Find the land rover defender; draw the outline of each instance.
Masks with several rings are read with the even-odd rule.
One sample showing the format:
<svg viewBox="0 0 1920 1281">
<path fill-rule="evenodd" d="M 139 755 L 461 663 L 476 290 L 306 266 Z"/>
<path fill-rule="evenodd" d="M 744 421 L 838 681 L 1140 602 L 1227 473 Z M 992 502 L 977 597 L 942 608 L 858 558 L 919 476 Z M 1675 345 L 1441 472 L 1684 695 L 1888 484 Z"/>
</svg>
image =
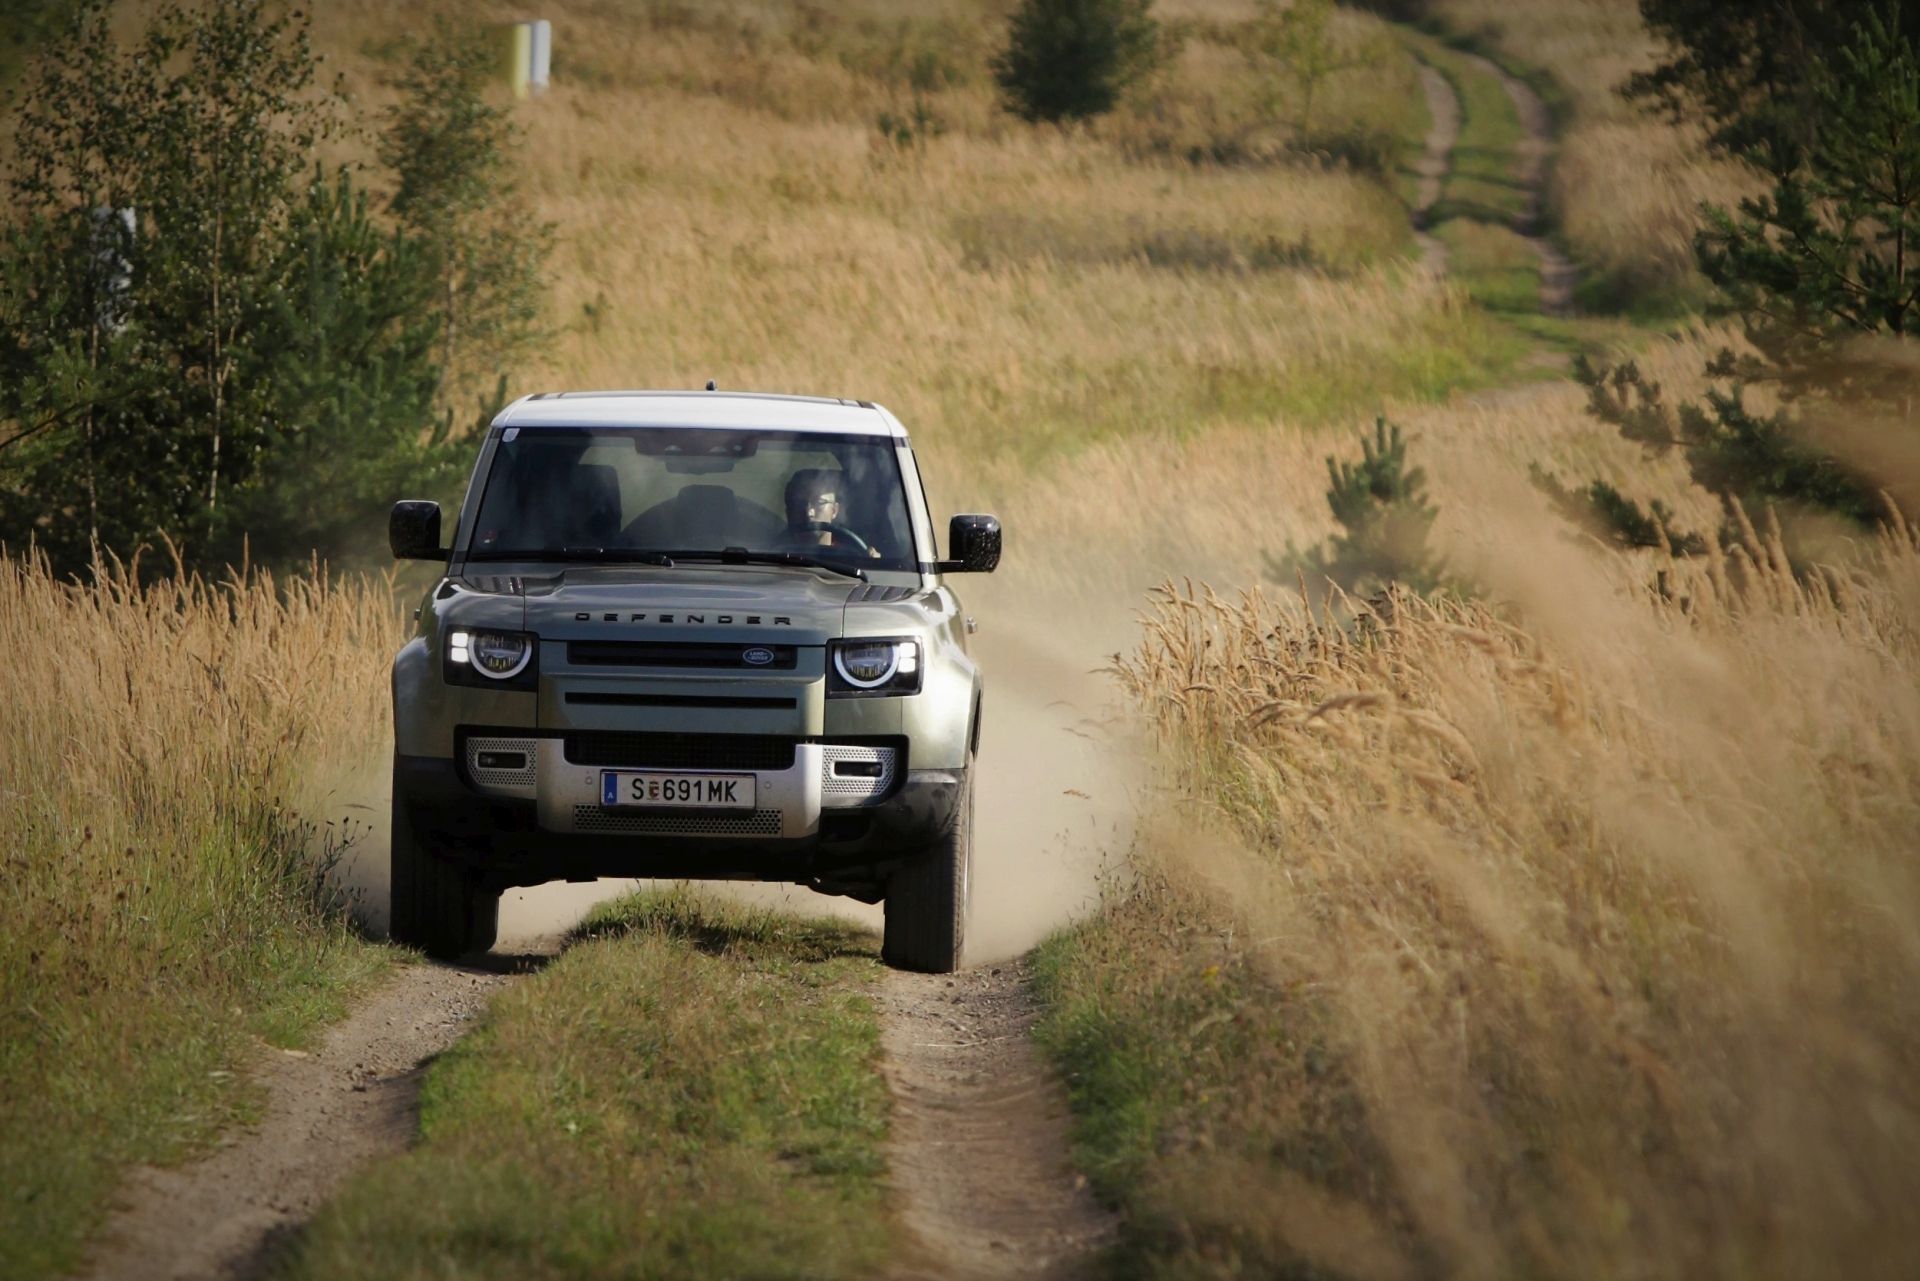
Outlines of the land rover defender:
<svg viewBox="0 0 1920 1281">
<path fill-rule="evenodd" d="M 505 888 L 604 877 L 718 878 L 787 882 L 885 905 L 883 957 L 895 966 L 944 973 L 961 964 L 970 894 L 971 824 L 983 685 L 966 640 L 973 628 L 947 576 L 995 569 L 1002 535 L 993 516 L 953 516 L 942 560 L 909 437 L 892 413 L 865 401 L 712 392 L 544 393 L 511 403 L 489 427 L 450 541 L 437 503 L 403 500 L 392 511 L 388 536 L 395 557 L 444 561 L 446 571 L 420 604 L 417 632 L 393 662 L 392 937 L 445 958 L 491 947 Z"/>
</svg>

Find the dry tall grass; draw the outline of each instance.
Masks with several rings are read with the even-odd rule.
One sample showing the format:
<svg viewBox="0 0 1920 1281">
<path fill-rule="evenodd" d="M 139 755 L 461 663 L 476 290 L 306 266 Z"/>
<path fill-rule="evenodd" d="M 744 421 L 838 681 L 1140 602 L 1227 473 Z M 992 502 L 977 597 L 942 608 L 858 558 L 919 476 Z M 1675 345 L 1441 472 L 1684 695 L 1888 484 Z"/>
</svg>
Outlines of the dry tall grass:
<svg viewBox="0 0 1920 1281">
<path fill-rule="evenodd" d="M 0 716 L 0 1148 L 0 1273 L 18 1277 L 72 1266 L 78 1242 L 125 1161 L 162 1159 L 200 1143 L 248 1102 L 228 1072 L 248 1033 L 288 1043 L 339 1006 L 344 989 L 384 964 L 380 954 L 351 940 L 337 906 L 322 901 L 313 858 L 360 832 L 351 812 L 311 794 L 313 783 L 367 753 L 386 725 L 385 668 L 400 639 L 400 610 L 383 583 L 313 577 L 280 583 L 260 574 L 219 583 L 180 578 L 142 586 L 132 567 L 104 568 L 97 586 L 58 581 L 34 559 L 0 558 L 0 642 L 11 666 Z M 300 812 L 336 820 L 315 830 Z"/>
<path fill-rule="evenodd" d="M 1196 166 L 1157 154 L 1148 133 L 1186 130 L 1181 113 L 1204 98 L 1238 130 L 1251 72 L 1245 59 L 1211 39 L 1192 39 L 1182 63 L 1118 117 L 1090 131 L 1035 130 L 998 111 L 986 67 L 1004 16 L 975 6 L 650 5 L 628 8 L 573 0 L 548 7 L 556 38 L 554 90 L 515 109 L 528 134 L 523 176 L 539 210 L 563 229 L 548 303 L 560 332 L 544 365 L 521 372 L 512 392 L 568 387 L 720 385 L 869 396 L 899 411 L 944 477 L 991 453 L 1032 463 L 1098 438 L 1270 421 L 1276 415 L 1320 422 L 1359 395 L 1440 396 L 1451 381 L 1492 382 L 1519 357 L 1513 342 L 1404 263 L 1411 246 L 1404 214 L 1381 181 L 1307 159 L 1250 166 Z M 397 35 L 429 31 L 432 14 L 466 7 L 343 0 L 316 13 L 316 36 L 365 112 L 387 100 L 378 80 Z M 1352 75 L 1323 111 L 1327 124 L 1371 128 L 1412 101 L 1379 92 L 1380 76 Z M 917 92 L 946 130 L 917 147 L 889 146 L 875 129 L 879 112 L 905 113 Z M 481 19 L 518 17 L 517 9 L 479 5 Z"/>
<path fill-rule="evenodd" d="M 1486 514 L 1510 509 L 1544 519 L 1546 505 L 1527 480 L 1529 464 L 1538 464 L 1572 482 L 1603 477 L 1640 499 L 1660 497 L 1691 527 L 1714 527 L 1720 516 L 1710 496 L 1690 486 L 1678 458 L 1647 459 L 1643 450 L 1584 412 L 1585 390 L 1570 381 L 1547 381 L 1430 404 L 1384 399 L 1352 412 L 1342 431 L 1303 432 L 1283 416 L 1186 435 L 1160 433 L 1097 442 L 1056 468 L 1033 470 L 990 459 L 969 469 L 1009 529 L 1009 558 L 994 578 L 967 585 L 967 596 L 1000 610 L 1065 612 L 1100 619 L 1108 650 L 1132 645 L 1136 602 L 1170 576 L 1190 576 L 1222 583 L 1259 582 L 1266 553 L 1320 541 L 1334 529 L 1326 501 L 1326 456 L 1358 457 L 1357 434 L 1370 426 L 1375 408 L 1406 429 L 1414 460 L 1428 471 L 1440 507 L 1436 538 L 1466 557 L 1493 554 L 1512 531 Z M 1638 353 L 1639 365 L 1677 397 L 1697 395 L 1705 356 L 1731 339 L 1723 330 L 1702 330 Z M 1540 540 L 1536 527 L 1516 534 L 1522 547 Z M 951 494 L 956 487 L 937 471 L 930 481 Z"/>
<path fill-rule="evenodd" d="M 1228 601 L 1203 588 L 1159 592 L 1140 647 L 1117 670 L 1161 730 L 1186 778 L 1231 834 L 1167 845 L 1169 876 L 1208 884 L 1238 928 L 1223 949 L 1258 975 L 1254 999 L 1297 1011 L 1273 1035 L 1320 1040 L 1328 1061 L 1285 1083 L 1295 1102 L 1277 1113 L 1273 1093 L 1222 1103 L 1208 1141 L 1179 1155 L 1162 1192 L 1214 1238 L 1277 1256 L 1302 1253 L 1354 1274 L 1808 1277 L 1907 1276 L 1919 1244 L 1909 1210 L 1920 1190 L 1920 867 L 1920 533 L 1903 527 L 1864 551 L 1859 566 L 1807 581 L 1792 577 L 1776 539 L 1756 535 L 1728 562 L 1669 569 L 1667 598 L 1646 591 L 1641 567 L 1536 540 L 1533 554 L 1484 568 L 1516 605 L 1429 604 L 1405 597 L 1345 628 L 1257 590 Z M 1264 1188 L 1304 1185 L 1322 1230 L 1296 1235 L 1208 1200 L 1251 1177 Z M 1273 1145 L 1266 1168 L 1245 1169 L 1236 1132 Z"/>
</svg>

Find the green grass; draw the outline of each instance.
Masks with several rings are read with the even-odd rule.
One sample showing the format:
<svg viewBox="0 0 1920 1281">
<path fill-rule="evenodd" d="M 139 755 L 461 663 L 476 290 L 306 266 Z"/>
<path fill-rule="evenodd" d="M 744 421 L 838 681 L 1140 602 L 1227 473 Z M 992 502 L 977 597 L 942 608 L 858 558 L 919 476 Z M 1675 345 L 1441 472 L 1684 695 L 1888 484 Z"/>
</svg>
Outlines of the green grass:
<svg viewBox="0 0 1920 1281">
<path fill-rule="evenodd" d="M 71 904 L 52 928 L 0 940 L 0 1276 L 22 1280 L 71 1272 L 102 1218 L 126 1165 L 175 1163 L 206 1151 L 222 1129 L 255 1118 L 261 1097 L 243 1073 L 257 1042 L 295 1048 L 344 1011 L 351 996 L 387 970 L 394 954 L 356 938 L 342 921 L 309 912 L 297 886 L 263 876 L 260 834 L 226 831 L 208 835 L 187 857 L 199 875 L 195 884 L 154 887 L 152 869 L 129 848 L 125 879 L 99 888 L 98 903 Z M 25 869 L 33 860 L 71 855 L 48 842 L 47 848 L 9 851 L 6 870 Z"/>
<path fill-rule="evenodd" d="M 1315 1207 L 1358 1206 L 1375 1222 L 1393 1222 L 1398 1212 L 1388 1185 L 1392 1165 L 1365 1129 L 1344 1061 L 1322 1034 L 1325 1020 L 1310 991 L 1278 985 L 1257 968 L 1216 913 L 1165 883 L 1150 883 L 1090 921 L 1047 940 L 1035 955 L 1035 987 L 1045 1010 L 1034 1036 L 1067 1085 L 1074 1112 L 1074 1158 L 1101 1196 L 1124 1211 L 1122 1235 L 1112 1258 L 1115 1275 L 1131 1277 L 1319 1276 L 1287 1245 L 1289 1189 L 1314 1187 Z M 1374 1241 L 1367 1248 L 1392 1250 L 1404 1243 Z"/>
<path fill-rule="evenodd" d="M 1638 277 L 1627 278 L 1617 273 L 1612 275 L 1588 271 L 1583 273 L 1574 286 L 1573 302 L 1581 312 L 1613 314 L 1638 325 L 1665 332 L 1676 332 L 1708 310 L 1713 300 L 1713 290 L 1696 273 L 1673 285 L 1651 285 Z"/>
<path fill-rule="evenodd" d="M 1461 52 L 1429 36 L 1408 31 L 1406 38 L 1419 57 L 1433 65 L 1452 85 L 1461 106 L 1461 129 L 1433 216 L 1435 224 L 1458 217 L 1483 222 L 1509 224 L 1525 213 L 1530 203 L 1528 190 L 1515 176 L 1517 150 L 1526 135 L 1514 105 L 1497 78 L 1472 67 Z"/>
<path fill-rule="evenodd" d="M 1019 424 L 1024 434 L 1012 447 L 1031 466 L 1062 466 L 1081 450 L 1100 443 L 1142 434 L 1194 439 L 1217 427 L 1274 420 L 1307 430 L 1347 424 L 1355 414 L 1390 400 L 1441 402 L 1455 394 L 1504 385 L 1526 375 L 1526 362 L 1538 344 L 1513 328 L 1468 310 L 1440 315 L 1398 345 L 1315 361 L 1298 375 L 1278 375 L 1270 368 L 1254 364 L 1186 365 L 1170 371 L 1137 363 L 1063 370 L 1056 389 Z"/>
<path fill-rule="evenodd" d="M 347 842 L 365 834 L 342 800 L 319 796 L 313 773 L 342 767 L 381 724 L 386 669 L 400 629 L 398 604 L 378 582 L 141 580 L 105 565 L 89 587 L 57 579 L 44 561 L 0 560 L 0 646 L 15 657 L 8 692 L 0 701 L 0 1275 L 12 1279 L 69 1272 L 104 1215 L 127 1165 L 178 1162 L 206 1149 L 223 1128 L 254 1113 L 260 1099 L 245 1077 L 259 1044 L 300 1046 L 394 963 L 396 953 L 355 936 L 324 875 Z"/>
<path fill-rule="evenodd" d="M 437 1062 L 424 1085 L 421 1146 L 359 1174 L 317 1217 L 293 1253 L 289 1274 L 296 1278 L 495 1277 L 836 1277 L 872 1274 L 895 1246 L 881 1182 L 888 1098 L 875 1066 L 880 1041 L 876 1016 L 863 990 L 878 974 L 874 941 L 851 925 L 746 910 L 678 891 L 630 898 L 599 911 L 558 961 L 497 999 L 482 1027 Z"/>
<path fill-rule="evenodd" d="M 1457 218 L 1436 227 L 1433 234 L 1447 247 L 1449 274 L 1461 283 L 1479 306 L 1495 313 L 1510 314 L 1539 312 L 1541 280 L 1540 259 L 1532 246 L 1522 236 L 1505 226 Z"/>
</svg>

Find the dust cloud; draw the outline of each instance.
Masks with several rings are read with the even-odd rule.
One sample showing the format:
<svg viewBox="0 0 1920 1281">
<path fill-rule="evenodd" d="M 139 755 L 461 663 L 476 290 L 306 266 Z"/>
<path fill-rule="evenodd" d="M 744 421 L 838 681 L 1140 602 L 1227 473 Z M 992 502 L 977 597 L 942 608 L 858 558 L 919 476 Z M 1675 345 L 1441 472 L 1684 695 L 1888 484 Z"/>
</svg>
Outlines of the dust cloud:
<svg viewBox="0 0 1920 1281">
<path fill-rule="evenodd" d="M 976 797 L 975 872 L 968 958 L 975 965 L 1018 955 L 1067 922 L 1097 907 L 1101 877 L 1130 846 L 1148 773 L 1119 709 L 1113 682 L 1095 669 L 1115 647 L 1082 627 L 1042 630 L 1034 625 L 1000 623 L 984 614 L 976 652 L 986 673 L 987 687 Z"/>
</svg>

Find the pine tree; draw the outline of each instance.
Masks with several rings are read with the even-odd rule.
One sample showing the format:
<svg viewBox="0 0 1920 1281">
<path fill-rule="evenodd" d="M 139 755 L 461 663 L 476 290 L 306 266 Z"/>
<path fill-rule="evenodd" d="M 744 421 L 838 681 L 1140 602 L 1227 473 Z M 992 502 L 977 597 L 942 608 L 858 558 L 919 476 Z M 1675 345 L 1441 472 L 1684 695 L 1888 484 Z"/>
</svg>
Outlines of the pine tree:
<svg viewBox="0 0 1920 1281">
<path fill-rule="evenodd" d="M 1916 390 L 1908 360 L 1894 355 L 1920 321 L 1920 54 L 1894 15 L 1869 11 L 1830 60 L 1812 69 L 1798 97 L 1807 115 L 1796 123 L 1795 162 L 1763 192 L 1730 209 L 1709 209 L 1695 245 L 1698 264 L 1742 323 L 1752 353 L 1720 352 L 1704 369 L 1715 384 L 1699 402 L 1673 403 L 1630 362 L 1612 367 L 1580 362 L 1575 373 L 1589 389 L 1589 411 L 1653 454 L 1679 450 L 1694 481 L 1757 521 L 1767 506 L 1797 512 L 1837 516 L 1862 527 L 1884 515 L 1880 480 L 1835 453 L 1826 424 L 1843 419 L 1886 421 L 1898 432 L 1915 430 L 1903 407 Z M 1602 481 L 1571 492 L 1550 476 L 1541 482 L 1559 505 L 1632 545 L 1657 526 L 1678 551 L 1706 547 L 1703 534 L 1672 529 L 1666 514 L 1646 511 Z M 1762 412 L 1749 394 L 1762 385 L 1775 394 L 1778 407 Z"/>
<path fill-rule="evenodd" d="M 1296 105 L 1294 127 L 1304 137 L 1311 137 L 1315 99 L 1325 80 L 1337 73 L 1366 65 L 1376 57 L 1371 46 L 1350 46 L 1338 38 L 1332 27 L 1333 0 L 1294 0 L 1283 7 L 1277 0 L 1262 0 L 1258 16 L 1249 29 L 1247 52 L 1263 70 L 1290 81 Z M 1278 111 L 1281 95 L 1268 91 L 1264 105 L 1269 112 Z"/>
<path fill-rule="evenodd" d="M 437 283 L 432 255 L 404 233 L 379 227 L 366 197 L 343 172 L 311 184 L 304 205 L 294 214 L 273 300 L 272 328 L 288 336 L 268 374 L 280 412 L 280 426 L 249 484 L 236 491 L 220 556 L 234 560 L 242 534 L 252 559 L 274 563 L 299 562 L 319 548 L 336 558 L 370 558 L 384 553 L 387 511 L 397 496 L 442 493 L 454 485 L 471 448 L 452 431 L 452 414 L 435 412 L 434 400 L 440 379 Z"/>
<path fill-rule="evenodd" d="M 1030 122 L 1081 121 L 1111 111 L 1127 87 L 1152 71 L 1159 61 L 1160 27 L 1150 14 L 1152 0 L 1023 0 L 1010 21 L 1007 44 L 994 59 L 992 69 L 1008 110 Z"/>
<path fill-rule="evenodd" d="M 313 157 L 336 118 L 330 100 L 312 92 L 316 63 L 300 19 L 273 15 L 256 0 L 163 5 L 127 50 L 113 40 L 107 0 L 85 0 L 65 34 L 35 62 L 19 112 L 0 262 L 0 540 L 37 540 L 62 570 L 83 570 L 99 549 L 125 555 L 166 535 L 204 565 L 238 558 L 246 540 L 292 560 L 378 517 L 399 486 L 394 471 L 441 467 L 432 405 L 439 329 L 427 256 L 405 236 L 376 231 L 349 171 L 326 172 Z"/>
<path fill-rule="evenodd" d="M 1652 69 L 1634 74 L 1622 88 L 1627 96 L 1650 104 L 1671 118 L 1704 120 L 1713 146 L 1776 176 L 1793 171 L 1819 110 L 1814 93 L 1818 75 L 1852 44 L 1864 7 L 1860 0 L 1795 0 L 1791 3 L 1728 3 L 1724 0 L 1640 0 L 1640 11 L 1650 33 L 1665 45 L 1665 58 Z M 1881 20 L 1905 43 L 1920 40 L 1920 6 L 1892 3 L 1880 9 Z"/>
<path fill-rule="evenodd" d="M 1421 593 L 1438 589 L 1447 581 L 1443 562 L 1427 545 L 1438 511 L 1428 499 L 1424 469 L 1408 466 L 1407 444 L 1398 426 L 1378 417 L 1373 438 L 1361 437 L 1362 458 L 1356 463 L 1329 456 L 1326 460 L 1330 484 L 1326 496 L 1331 513 L 1343 530 L 1323 544 L 1302 551 L 1289 542 L 1283 555 L 1266 557 L 1268 575 L 1277 581 L 1293 584 L 1303 578 L 1311 590 L 1329 582 L 1352 594 L 1371 595 L 1394 583 Z"/>
</svg>

